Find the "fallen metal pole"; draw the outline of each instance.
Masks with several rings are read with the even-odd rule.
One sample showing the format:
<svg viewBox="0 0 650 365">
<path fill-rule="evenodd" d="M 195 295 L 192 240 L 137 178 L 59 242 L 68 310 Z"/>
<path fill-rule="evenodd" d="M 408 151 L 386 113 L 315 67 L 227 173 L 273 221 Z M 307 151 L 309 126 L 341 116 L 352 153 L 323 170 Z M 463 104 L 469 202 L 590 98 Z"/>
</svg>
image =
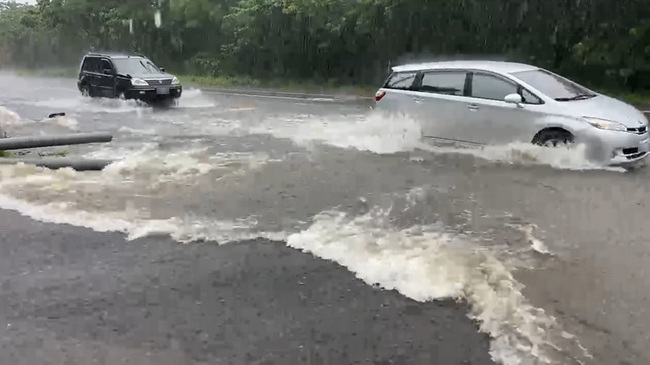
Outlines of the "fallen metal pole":
<svg viewBox="0 0 650 365">
<path fill-rule="evenodd" d="M 52 113 L 48 115 L 48 119 L 51 119 L 52 118 L 65 116 L 65 112 L 59 112 L 55 113 Z"/>
<path fill-rule="evenodd" d="M 113 160 L 96 160 L 80 159 L 58 158 L 0 158 L 0 165 L 11 165 L 21 163 L 28 165 L 33 165 L 41 167 L 45 167 L 51 169 L 57 169 L 70 167 L 78 171 L 100 171 L 113 162 Z"/>
<path fill-rule="evenodd" d="M 110 142 L 113 138 L 111 134 L 107 133 L 78 133 L 76 134 L 56 135 L 32 137 L 13 137 L 0 139 L 0 150 L 13 150 L 29 148 L 46 147 L 81 144 L 104 142 Z"/>
</svg>

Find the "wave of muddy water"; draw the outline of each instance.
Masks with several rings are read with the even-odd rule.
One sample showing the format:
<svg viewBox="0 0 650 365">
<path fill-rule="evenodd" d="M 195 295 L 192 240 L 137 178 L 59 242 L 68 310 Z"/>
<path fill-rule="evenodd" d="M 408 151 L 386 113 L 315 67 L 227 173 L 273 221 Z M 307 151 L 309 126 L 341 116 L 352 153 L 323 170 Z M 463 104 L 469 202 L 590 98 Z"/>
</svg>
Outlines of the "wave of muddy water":
<svg viewBox="0 0 650 365">
<path fill-rule="evenodd" d="M 646 312 L 648 285 L 642 280 L 647 258 L 647 171 L 624 173 L 592 167 L 577 151 L 551 151 L 522 144 L 488 148 L 483 151 L 437 147 L 421 142 L 418 123 L 408 119 L 387 118 L 355 106 L 222 97 L 189 90 L 178 108 L 156 110 L 129 102 L 83 99 L 61 84 L 48 85 L 63 89 L 59 97 L 3 96 L 2 127 L 10 134 L 52 133 L 66 131 L 111 131 L 115 136 L 112 144 L 66 147 L 69 154 L 118 160 L 102 172 L 51 171 L 29 166 L 0 166 L 0 207 L 15 210 L 39 220 L 90 227 L 98 231 L 122 231 L 131 239 L 149 235 L 168 235 L 185 244 L 208 240 L 233 244 L 239 240 L 256 237 L 285 241 L 287 245 L 339 263 L 370 285 L 395 290 L 417 301 L 451 298 L 467 301 L 482 331 L 492 336 L 492 357 L 503 364 L 641 363 L 650 358 L 644 345 L 650 317 Z M 64 110 L 66 117 L 47 119 L 41 116 Z"/>
</svg>

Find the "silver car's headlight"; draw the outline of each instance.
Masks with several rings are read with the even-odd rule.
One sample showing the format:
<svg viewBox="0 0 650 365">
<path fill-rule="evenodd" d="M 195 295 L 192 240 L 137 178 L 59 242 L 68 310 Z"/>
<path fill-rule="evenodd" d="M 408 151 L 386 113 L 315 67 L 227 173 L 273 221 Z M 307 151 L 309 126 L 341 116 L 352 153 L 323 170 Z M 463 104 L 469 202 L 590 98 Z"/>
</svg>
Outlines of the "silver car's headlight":
<svg viewBox="0 0 650 365">
<path fill-rule="evenodd" d="M 145 80 L 138 78 L 132 78 L 131 80 L 131 84 L 134 86 L 148 86 L 148 84 Z"/>
<path fill-rule="evenodd" d="M 177 77 L 173 77 L 172 81 L 171 82 L 172 85 L 176 85 L 180 84 L 180 83 Z"/>
<path fill-rule="evenodd" d="M 613 131 L 627 131 L 627 127 L 620 123 L 613 121 L 599 118 L 591 117 L 582 117 L 585 121 L 594 127 L 599 129 Z"/>
</svg>

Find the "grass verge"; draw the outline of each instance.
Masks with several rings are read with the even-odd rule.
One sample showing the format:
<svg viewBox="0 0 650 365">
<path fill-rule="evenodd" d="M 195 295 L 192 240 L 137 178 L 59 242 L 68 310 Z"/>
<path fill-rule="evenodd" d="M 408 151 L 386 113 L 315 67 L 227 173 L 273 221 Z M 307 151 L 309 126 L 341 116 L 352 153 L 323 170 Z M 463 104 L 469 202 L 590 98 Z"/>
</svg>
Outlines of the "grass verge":
<svg viewBox="0 0 650 365">
<path fill-rule="evenodd" d="M 11 152 L 5 151 L 0 150 L 0 158 L 9 158 L 13 157 L 13 154 Z"/>
</svg>

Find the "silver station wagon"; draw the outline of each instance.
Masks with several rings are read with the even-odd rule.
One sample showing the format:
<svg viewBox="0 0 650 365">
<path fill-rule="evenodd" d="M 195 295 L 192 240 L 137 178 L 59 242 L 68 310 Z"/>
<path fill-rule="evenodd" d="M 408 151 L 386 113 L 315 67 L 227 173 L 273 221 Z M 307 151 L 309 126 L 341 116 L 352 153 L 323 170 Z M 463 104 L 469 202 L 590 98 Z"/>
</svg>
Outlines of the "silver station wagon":
<svg viewBox="0 0 650 365">
<path fill-rule="evenodd" d="M 648 156 L 649 146 L 648 121 L 642 112 L 630 105 L 618 100 L 598 93 L 547 70 L 527 64 L 493 61 L 448 61 L 397 66 L 375 96 L 375 109 L 386 113 L 403 113 L 421 121 L 423 137 L 454 141 L 472 145 L 503 144 L 514 142 L 532 143 L 543 146 L 553 146 L 582 143 L 586 146 L 587 158 L 600 164 L 625 166 L 638 164 Z"/>
</svg>

